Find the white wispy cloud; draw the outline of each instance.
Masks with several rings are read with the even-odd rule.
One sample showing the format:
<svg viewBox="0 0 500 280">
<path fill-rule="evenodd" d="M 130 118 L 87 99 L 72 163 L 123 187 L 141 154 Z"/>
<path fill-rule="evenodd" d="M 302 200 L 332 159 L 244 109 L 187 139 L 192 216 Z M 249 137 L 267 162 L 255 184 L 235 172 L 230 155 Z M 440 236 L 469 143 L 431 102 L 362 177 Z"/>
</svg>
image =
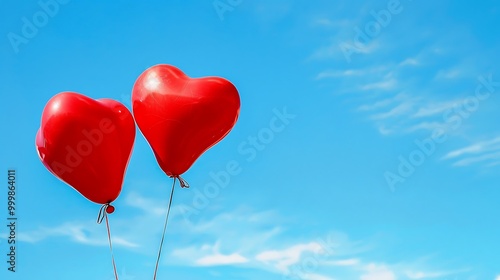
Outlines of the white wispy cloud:
<svg viewBox="0 0 500 280">
<path fill-rule="evenodd" d="M 406 115 L 411 111 L 414 105 L 415 104 L 411 101 L 407 101 L 399 104 L 388 111 L 380 113 L 375 114 L 371 116 L 371 119 L 376 120 L 380 120 L 397 117 L 397 116 Z"/>
<path fill-rule="evenodd" d="M 125 199 L 125 203 L 129 206 L 140 209 L 142 211 L 156 215 L 162 216 L 166 214 L 167 209 L 164 205 L 163 207 L 164 201 L 159 201 L 155 199 L 147 198 L 135 192 L 132 192 L 127 195 Z"/>
<path fill-rule="evenodd" d="M 366 104 L 362 105 L 357 108 L 358 111 L 370 111 L 378 109 L 383 108 L 394 102 L 394 101 L 391 97 L 390 99 L 386 99 L 379 101 L 374 102 L 376 103 L 370 104 Z"/>
<path fill-rule="evenodd" d="M 362 262 L 358 259 L 354 258 L 350 258 L 350 259 L 331 260 L 323 262 L 324 265 L 331 266 L 353 266 L 358 265 Z"/>
<path fill-rule="evenodd" d="M 454 160 L 453 165 L 459 167 L 468 166 L 473 164 L 477 164 L 481 163 L 486 167 L 492 167 L 497 166 L 500 159 L 500 137 L 497 137 L 490 140 L 482 141 L 469 145 L 465 147 L 448 152 L 445 156 L 442 157 L 443 160 Z"/>
<path fill-rule="evenodd" d="M 460 270 L 456 271 L 406 271 L 405 274 L 409 279 L 430 279 L 444 277 L 459 273 L 462 272 L 467 271 L 469 270 Z"/>
<path fill-rule="evenodd" d="M 447 128 L 446 124 L 442 122 L 434 121 L 424 121 L 412 125 L 405 130 L 405 131 L 410 133 L 421 130 L 428 131 L 433 131 L 437 129 L 443 129 Z"/>
<path fill-rule="evenodd" d="M 404 93 L 399 93 L 393 97 L 380 100 L 381 101 L 376 101 L 373 103 L 366 104 L 362 105 L 357 108 L 358 111 L 371 111 L 379 109 L 386 107 L 391 104 L 402 101 L 403 100 L 408 99 L 408 96 Z"/>
<path fill-rule="evenodd" d="M 321 245 L 315 242 L 312 242 L 307 244 L 299 244 L 285 249 L 279 250 L 270 250 L 259 253 L 256 257 L 256 260 L 274 266 L 278 270 L 284 273 L 289 272 L 289 267 L 293 265 L 298 263 L 301 259 L 301 257 L 304 253 L 309 252 L 319 254 L 323 252 Z"/>
<path fill-rule="evenodd" d="M 344 40 L 340 40 L 337 37 L 333 42 L 317 49 L 309 56 L 308 60 L 318 60 L 341 59 L 345 59 L 345 53 L 353 53 L 350 55 L 362 54 L 368 55 L 372 53 L 381 48 L 379 40 L 375 39 L 366 44 L 356 44 L 350 39 Z"/>
<path fill-rule="evenodd" d="M 421 62 L 416 58 L 408 58 L 406 59 L 399 64 L 399 66 L 416 66 L 421 64 Z"/>
<path fill-rule="evenodd" d="M 360 89 L 365 91 L 370 90 L 390 90 L 395 89 L 397 84 L 397 80 L 393 78 L 390 79 L 377 82 L 366 84 L 361 86 Z"/>
<path fill-rule="evenodd" d="M 434 116 L 440 114 L 452 108 L 461 102 L 463 102 L 463 100 L 448 100 L 450 101 L 438 102 L 430 102 L 426 104 L 423 104 L 412 116 L 412 118 L 418 118 Z"/>
<path fill-rule="evenodd" d="M 226 254 L 220 252 L 221 240 L 217 240 L 214 244 L 204 244 L 196 246 L 194 245 L 188 247 L 176 249 L 170 254 L 180 261 L 188 265 L 195 266 L 211 266 L 232 265 L 243 264 L 249 262 L 249 260 L 241 254 L 237 252 Z"/>
<path fill-rule="evenodd" d="M 388 128 L 383 125 L 378 124 L 377 129 L 381 135 L 389 135 L 395 133 L 395 130 L 393 129 Z"/>
<path fill-rule="evenodd" d="M 443 159 L 447 159 L 459 157 L 465 155 L 474 154 L 478 154 L 483 152 L 494 151 L 500 149 L 500 137 L 497 137 L 491 140 L 483 141 L 482 141 L 465 147 L 460 149 L 454 150 L 446 154 L 443 158 Z"/>
<path fill-rule="evenodd" d="M 379 66 L 377 67 L 358 69 L 326 70 L 321 72 L 316 76 L 316 80 L 327 79 L 327 78 L 350 77 L 358 77 L 358 78 L 375 73 L 383 73 L 387 68 L 383 66 Z"/>
<path fill-rule="evenodd" d="M 211 253 L 208 249 L 212 247 L 212 245 L 205 244 L 203 245 L 198 245 L 196 246 L 192 245 L 187 247 L 177 248 L 172 251 L 171 255 L 178 259 L 183 260 L 181 261 L 188 260 L 189 260 L 191 266 L 192 265 L 194 260 L 195 260 L 199 257 L 200 251 L 208 251 L 205 253 Z"/>
<path fill-rule="evenodd" d="M 248 259 L 237 253 L 226 255 L 218 253 L 213 254 L 205 256 L 199 259 L 194 262 L 198 265 L 203 266 L 211 266 L 230 265 L 246 263 L 248 262 Z"/>
<path fill-rule="evenodd" d="M 307 280 L 334 280 L 336 279 L 328 276 L 317 274 L 311 273 L 301 274 L 302 279 Z"/>
<path fill-rule="evenodd" d="M 362 280 L 394 280 L 397 278 L 396 277 L 395 273 L 384 265 L 374 264 L 375 263 L 371 263 L 364 268 L 365 272 L 360 278 Z"/>
<path fill-rule="evenodd" d="M 344 71 L 338 70 L 328 70 L 321 72 L 316 76 L 316 80 L 319 80 L 329 78 L 345 77 L 352 76 L 356 76 L 361 75 L 362 72 L 358 70 L 354 70 L 350 69 L 348 70 L 342 70 Z"/>
<path fill-rule="evenodd" d="M 465 78 L 469 78 L 474 79 L 476 78 L 477 74 L 480 69 L 478 69 L 478 64 L 477 57 L 471 56 L 466 57 L 458 59 L 457 58 L 455 64 L 446 68 L 438 71 L 433 79 L 436 81 L 448 83 Z"/>
<path fill-rule="evenodd" d="M 74 242 L 87 245 L 100 246 L 109 246 L 108 243 L 105 225 L 95 225 L 95 221 L 91 222 L 77 222 L 65 223 L 61 225 L 53 227 L 42 227 L 36 230 L 25 232 L 20 232 L 17 238 L 21 241 L 32 243 L 36 243 L 51 238 L 58 238 L 65 237 Z M 114 246 L 118 246 L 132 248 L 138 247 L 139 245 L 119 235 L 112 235 L 112 241 Z"/>
<path fill-rule="evenodd" d="M 478 156 L 470 157 L 457 161 L 452 165 L 456 166 L 468 166 L 472 164 L 490 160 L 495 160 L 500 159 L 500 152 L 495 152 L 493 153 L 489 153 Z"/>
</svg>

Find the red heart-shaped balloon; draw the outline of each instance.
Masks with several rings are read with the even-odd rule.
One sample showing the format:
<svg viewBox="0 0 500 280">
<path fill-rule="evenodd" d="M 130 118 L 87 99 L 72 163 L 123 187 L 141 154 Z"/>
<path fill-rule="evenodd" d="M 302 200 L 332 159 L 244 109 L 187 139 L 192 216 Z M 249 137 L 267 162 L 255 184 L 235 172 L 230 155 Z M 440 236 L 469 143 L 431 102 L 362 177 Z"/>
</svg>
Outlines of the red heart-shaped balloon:
<svg viewBox="0 0 500 280">
<path fill-rule="evenodd" d="M 56 95 L 48 101 L 42 115 L 41 125 L 36 136 L 36 145 L 39 156 L 46 168 L 63 181 L 70 185 L 88 199 L 96 203 L 105 204 L 114 201 L 120 193 L 126 168 L 131 154 L 135 137 L 135 126 L 133 118 L 130 112 L 122 103 L 109 99 L 103 99 L 95 100 L 74 92 L 64 92 Z"/>
<path fill-rule="evenodd" d="M 169 176 L 176 177 L 186 172 L 199 156 L 226 136 L 233 127 L 237 120 L 240 108 L 240 100 L 238 92 L 234 85 L 225 79 L 217 77 L 190 78 L 177 68 L 173 66 L 163 64 L 154 66 L 148 69 L 139 76 L 133 88 L 132 97 L 134 117 L 141 131 L 151 146 L 161 168 Z"/>
</svg>

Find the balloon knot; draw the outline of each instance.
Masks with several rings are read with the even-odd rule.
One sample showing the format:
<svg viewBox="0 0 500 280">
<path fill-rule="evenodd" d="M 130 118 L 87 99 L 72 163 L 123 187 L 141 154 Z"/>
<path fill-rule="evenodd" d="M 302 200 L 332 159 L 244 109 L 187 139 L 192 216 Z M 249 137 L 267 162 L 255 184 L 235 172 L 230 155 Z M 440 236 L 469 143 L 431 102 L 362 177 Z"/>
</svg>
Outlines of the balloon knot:
<svg viewBox="0 0 500 280">
<path fill-rule="evenodd" d="M 187 181 L 185 181 L 182 177 L 178 176 L 177 178 L 179 181 L 181 188 L 188 188 L 190 187 Z"/>
<path fill-rule="evenodd" d="M 111 203 L 107 203 L 102 205 L 99 211 L 97 219 L 97 224 L 101 224 L 106 215 L 109 214 L 113 213 L 115 211 L 115 207 L 111 205 L 109 204 Z"/>
<path fill-rule="evenodd" d="M 107 214 L 111 214 L 115 211 L 115 207 L 111 205 L 108 205 L 108 207 L 106 207 L 106 212 Z"/>
<path fill-rule="evenodd" d="M 175 179 L 179 180 L 179 181 L 181 188 L 188 188 L 190 187 L 187 181 L 183 179 L 180 175 L 172 175 L 174 176 L 169 176 Z"/>
</svg>

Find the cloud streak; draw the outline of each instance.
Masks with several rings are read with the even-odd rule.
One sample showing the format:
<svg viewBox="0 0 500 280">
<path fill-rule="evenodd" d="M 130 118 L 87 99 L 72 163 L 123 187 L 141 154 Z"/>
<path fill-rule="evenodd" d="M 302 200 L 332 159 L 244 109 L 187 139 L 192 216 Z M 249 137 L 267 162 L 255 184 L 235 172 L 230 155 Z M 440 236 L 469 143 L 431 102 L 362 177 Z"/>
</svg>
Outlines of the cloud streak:
<svg viewBox="0 0 500 280">
<path fill-rule="evenodd" d="M 445 160 L 452 160 L 454 161 L 453 165 L 459 167 L 469 166 L 473 164 L 481 163 L 485 166 L 491 167 L 496 166 L 498 161 L 500 158 L 500 137 L 497 137 L 490 140 L 482 141 L 469 145 L 465 147 L 448 152 L 442 159 Z"/>
<path fill-rule="evenodd" d="M 107 238 L 105 226 L 103 225 L 98 228 L 95 222 L 69 222 L 52 228 L 42 227 L 34 231 L 20 232 L 18 236 L 19 240 L 30 243 L 37 243 L 47 239 L 65 237 L 74 242 L 86 245 L 99 246 L 109 246 Z M 133 248 L 139 247 L 139 245 L 118 235 L 116 236 L 112 236 L 113 245 L 122 247 Z"/>
</svg>

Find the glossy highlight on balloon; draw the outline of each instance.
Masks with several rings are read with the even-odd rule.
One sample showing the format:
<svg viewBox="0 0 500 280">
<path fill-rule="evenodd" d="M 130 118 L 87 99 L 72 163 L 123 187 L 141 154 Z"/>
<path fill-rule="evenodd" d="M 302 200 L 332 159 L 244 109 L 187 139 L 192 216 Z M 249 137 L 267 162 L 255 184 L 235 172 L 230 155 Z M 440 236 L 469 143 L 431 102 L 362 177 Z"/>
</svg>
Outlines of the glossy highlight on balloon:
<svg viewBox="0 0 500 280">
<path fill-rule="evenodd" d="M 179 69 L 171 65 L 161 64 L 152 67 L 143 72 L 136 81 L 132 93 L 133 113 L 138 126 L 150 145 L 162 170 L 169 176 L 176 177 L 186 172 L 203 153 L 223 139 L 230 131 L 238 119 L 240 108 L 240 100 L 238 92 L 235 86 L 227 80 L 219 77 L 191 78 L 186 75 Z"/>
<path fill-rule="evenodd" d="M 46 105 L 42 114 L 41 125 L 36 136 L 36 147 L 40 159 L 47 169 L 57 177 L 75 189 L 89 200 L 99 204 L 106 204 L 115 200 L 120 194 L 125 173 L 131 154 L 135 138 L 135 125 L 131 112 L 122 104 L 112 99 L 101 99 L 95 100 L 75 92 L 62 92 L 51 98 Z"/>
</svg>

